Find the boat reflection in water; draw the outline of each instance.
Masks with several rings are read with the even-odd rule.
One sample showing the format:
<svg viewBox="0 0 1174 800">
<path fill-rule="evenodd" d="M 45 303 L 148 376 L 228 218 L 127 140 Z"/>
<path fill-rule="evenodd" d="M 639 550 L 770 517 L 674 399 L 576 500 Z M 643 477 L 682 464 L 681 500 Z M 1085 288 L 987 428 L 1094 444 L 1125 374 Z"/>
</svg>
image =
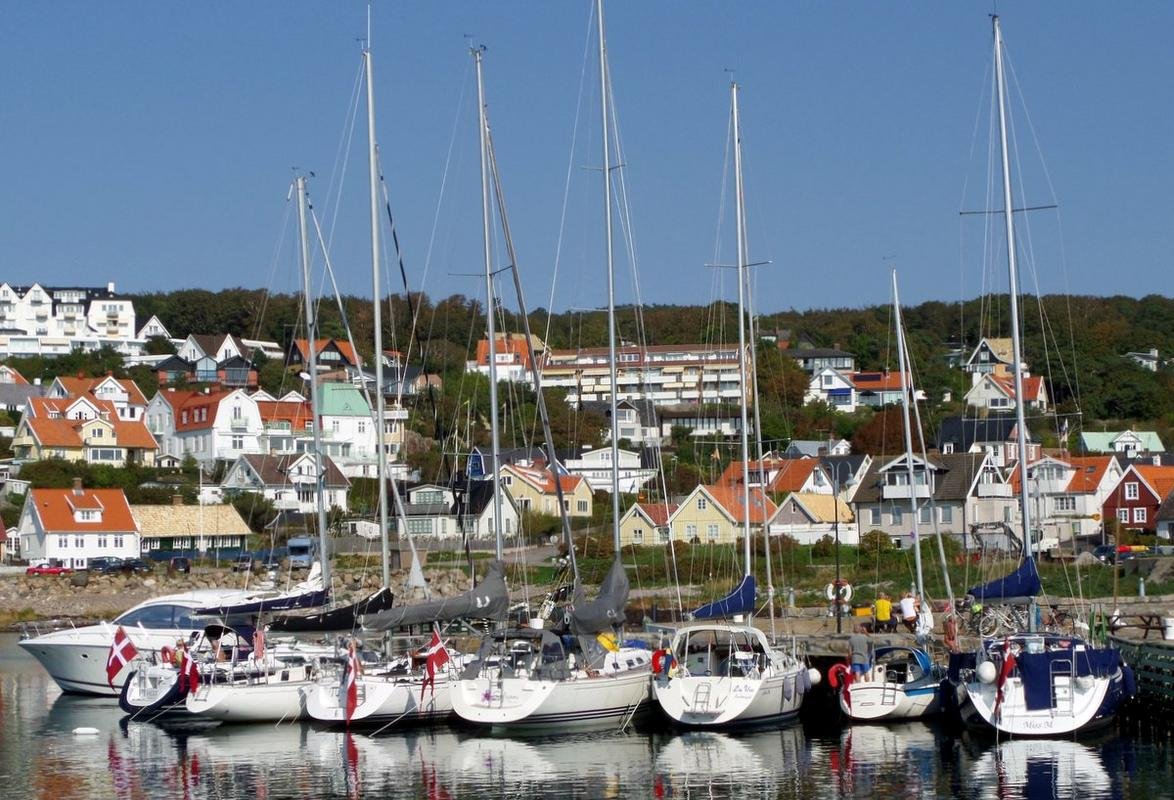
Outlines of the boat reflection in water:
<svg viewBox="0 0 1174 800">
<path fill-rule="evenodd" d="M 736 735 L 707 731 L 682 733 L 669 739 L 659 748 L 653 768 L 653 787 L 655 796 L 691 796 L 696 791 L 715 792 L 723 796 L 774 796 L 788 787 L 793 791 L 809 772 L 815 743 L 805 741 L 802 726 L 793 725 L 746 735 Z"/>
<path fill-rule="evenodd" d="M 922 721 L 876 725 L 859 724 L 846 727 L 840 734 L 839 747 L 829 750 L 827 767 L 841 795 L 886 797 L 891 796 L 932 796 L 937 773 L 938 729 Z"/>
<path fill-rule="evenodd" d="M 989 782 L 1000 800 L 1047 798 L 1065 798 L 1080 799 L 1111 796 L 1112 781 L 1098 750 L 1071 740 L 1020 739 L 997 743 L 975 763 L 974 773 Z"/>
</svg>

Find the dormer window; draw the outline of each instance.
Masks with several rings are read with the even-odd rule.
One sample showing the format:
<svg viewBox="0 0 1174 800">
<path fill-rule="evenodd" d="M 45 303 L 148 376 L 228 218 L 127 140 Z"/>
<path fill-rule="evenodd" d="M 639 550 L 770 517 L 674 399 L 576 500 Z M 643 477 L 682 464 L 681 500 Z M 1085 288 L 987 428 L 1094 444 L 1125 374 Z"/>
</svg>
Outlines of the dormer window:
<svg viewBox="0 0 1174 800">
<path fill-rule="evenodd" d="M 74 521 L 88 523 L 97 523 L 101 522 L 101 511 L 97 509 L 76 509 L 74 515 Z"/>
</svg>

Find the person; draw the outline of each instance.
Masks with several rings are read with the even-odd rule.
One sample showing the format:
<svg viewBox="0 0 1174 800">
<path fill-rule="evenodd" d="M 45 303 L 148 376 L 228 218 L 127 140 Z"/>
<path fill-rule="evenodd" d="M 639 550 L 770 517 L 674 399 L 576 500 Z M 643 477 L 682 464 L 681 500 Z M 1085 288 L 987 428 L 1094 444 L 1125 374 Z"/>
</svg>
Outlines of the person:
<svg viewBox="0 0 1174 800">
<path fill-rule="evenodd" d="M 225 662 L 229 660 L 228 655 L 228 645 L 222 645 L 222 632 L 218 631 L 210 634 L 208 638 L 213 660 L 219 662 Z"/>
<path fill-rule="evenodd" d="M 918 616 L 917 611 L 917 604 L 911 591 L 907 591 L 902 598 L 899 605 L 902 622 L 910 633 L 914 633 Z"/>
<path fill-rule="evenodd" d="M 892 616 L 892 601 L 886 593 L 881 592 L 874 604 L 874 632 L 892 632 L 895 622 Z"/>
<path fill-rule="evenodd" d="M 960 646 L 958 636 L 958 625 L 956 613 L 950 612 L 946 617 L 943 623 L 943 642 L 947 649 L 951 653 L 956 653 L 960 652 Z"/>
</svg>

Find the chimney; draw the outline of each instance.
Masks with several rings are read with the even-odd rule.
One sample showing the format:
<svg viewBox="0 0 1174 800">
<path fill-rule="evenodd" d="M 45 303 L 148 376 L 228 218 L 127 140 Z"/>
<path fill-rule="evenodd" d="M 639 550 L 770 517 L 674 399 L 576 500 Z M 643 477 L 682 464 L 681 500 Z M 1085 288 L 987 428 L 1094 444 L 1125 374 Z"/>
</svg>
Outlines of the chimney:
<svg viewBox="0 0 1174 800">
<path fill-rule="evenodd" d="M 115 286 L 116 286 L 115 282 L 107 282 L 107 292 L 111 294 L 115 294 Z"/>
<path fill-rule="evenodd" d="M 83 494 L 83 488 L 82 479 L 79 477 L 73 477 L 73 495 L 79 496 Z"/>
<path fill-rule="evenodd" d="M 171 496 L 173 506 L 183 506 L 183 499 L 181 494 L 175 494 Z"/>
</svg>

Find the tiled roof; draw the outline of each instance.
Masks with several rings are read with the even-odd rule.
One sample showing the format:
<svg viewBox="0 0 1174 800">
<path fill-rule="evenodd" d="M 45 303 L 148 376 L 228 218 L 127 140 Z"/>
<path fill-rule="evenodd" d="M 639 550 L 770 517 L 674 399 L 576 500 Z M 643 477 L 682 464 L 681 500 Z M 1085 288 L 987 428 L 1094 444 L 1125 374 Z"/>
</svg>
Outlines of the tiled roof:
<svg viewBox="0 0 1174 800">
<path fill-rule="evenodd" d="M 315 354 L 321 353 L 332 344 L 347 362 L 353 366 L 358 366 L 360 362 L 351 344 L 347 341 L 335 339 L 316 339 Z M 295 339 L 294 344 L 304 364 L 309 362 L 309 356 L 308 339 Z"/>
<path fill-rule="evenodd" d="M 39 444 L 43 447 L 81 448 L 86 445 L 81 436 L 81 429 L 94 420 L 69 419 L 65 416 L 68 408 L 78 401 L 78 397 L 62 398 L 29 397 L 30 414 L 26 416 L 25 421 Z M 110 424 L 113 429 L 114 439 L 108 446 L 155 450 L 158 444 L 142 420 L 126 421 L 119 419 L 116 409 L 112 403 L 87 395 L 84 400 L 97 409 L 104 417 L 102 421 Z"/>
<path fill-rule="evenodd" d="M 1015 399 L 1015 385 L 1013 376 L 1008 376 L 988 374 L 987 378 L 1011 399 Z M 1041 395 L 1042 376 L 1029 376 L 1022 379 L 1025 396 L 1029 401 L 1037 398 Z"/>
<path fill-rule="evenodd" d="M 745 518 L 742 488 L 726 485 L 706 485 L 702 487 L 707 494 L 724 509 L 729 516 L 739 523 L 743 522 Z M 751 489 L 749 493 L 751 510 L 749 515 L 751 524 L 760 524 L 771 517 L 776 511 L 777 507 L 769 497 L 765 497 L 760 489 Z"/>
<path fill-rule="evenodd" d="M 1131 468 L 1155 491 L 1160 501 L 1174 490 L 1174 466 L 1135 465 Z"/>
<path fill-rule="evenodd" d="M 319 413 L 324 416 L 371 417 L 371 409 L 361 391 L 351 383 L 324 383 L 319 386 Z"/>
<path fill-rule="evenodd" d="M 19 384 L 28 384 L 29 382 L 22 376 L 20 372 L 8 365 L 0 365 L 0 383 Z"/>
<path fill-rule="evenodd" d="M 902 372 L 884 372 L 872 371 L 870 372 L 857 372 L 851 373 L 847 376 L 859 391 L 900 391 L 902 387 Z M 911 377 L 906 376 L 905 383 L 906 387 L 912 385 Z"/>
<path fill-rule="evenodd" d="M 175 396 L 187 395 L 179 404 L 173 403 L 175 418 L 175 429 L 177 433 L 196 430 L 210 429 L 214 424 L 220 402 L 233 392 L 220 390 L 205 392 L 175 392 Z"/>
<path fill-rule="evenodd" d="M 51 489 L 39 488 L 30 490 L 26 503 L 32 503 L 43 528 L 46 532 L 136 532 L 138 529 L 122 489 Z M 75 509 L 101 510 L 101 520 L 93 522 L 77 522 L 74 516 Z"/>
<path fill-rule="evenodd" d="M 234 506 L 223 504 L 219 505 L 130 505 L 131 513 L 143 536 L 197 536 L 201 534 L 248 535 L 251 531 Z"/>
<path fill-rule="evenodd" d="M 506 465 L 502 471 L 512 472 L 542 493 L 552 495 L 556 493 L 553 476 L 549 470 L 522 467 L 515 465 Z M 574 475 L 559 475 L 563 493 L 573 492 L 584 478 Z"/>
<path fill-rule="evenodd" d="M 800 491 L 811 475 L 821 464 L 817 459 L 769 459 L 762 462 L 756 460 L 749 462 L 750 484 L 758 483 L 758 475 L 761 467 L 768 477 L 768 492 L 789 492 Z M 717 481 L 719 485 L 733 486 L 741 485 L 742 480 L 742 461 L 736 460 L 730 463 Z M 775 473 L 772 479 L 770 473 Z"/>
<path fill-rule="evenodd" d="M 263 424 L 271 424 L 279 422 L 288 422 L 293 431 L 305 430 L 311 419 L 311 408 L 309 403 L 304 401 L 300 402 L 267 400 L 261 400 L 256 402 Z"/>
<path fill-rule="evenodd" d="M 266 486 L 287 486 L 292 483 L 288 476 L 289 469 L 307 454 L 275 455 L 253 454 L 244 454 L 240 457 L 248 464 Z M 325 488 L 344 488 L 349 486 L 350 482 L 341 472 L 329 456 L 323 456 L 325 465 Z"/>
<path fill-rule="evenodd" d="M 1077 469 L 1066 490 L 1068 493 L 1094 493 L 1114 460 L 1113 456 L 1085 456 L 1083 457 L 1070 457 L 1065 460 Z"/>
<path fill-rule="evenodd" d="M 108 375 L 94 378 L 79 376 L 59 376 L 57 380 L 70 396 L 86 394 L 92 394 L 101 383 L 112 380 L 119 384 L 127 394 L 128 403 L 132 405 L 146 405 L 146 398 L 133 380 L 127 379 L 118 379 Z"/>
<path fill-rule="evenodd" d="M 674 503 L 639 503 L 636 504 L 639 509 L 655 526 L 662 527 L 667 526 L 669 517 L 679 508 L 679 505 Z"/>
<path fill-rule="evenodd" d="M 529 345 L 524 334 L 516 333 L 500 333 L 495 334 L 495 353 L 500 354 L 508 353 L 515 356 L 510 363 L 517 363 L 527 368 L 531 367 L 531 353 L 536 352 L 540 353 L 545 349 L 542 340 L 536 336 L 532 336 Z M 478 340 L 475 357 L 477 365 L 488 366 L 489 342 L 488 337 Z"/>
</svg>

